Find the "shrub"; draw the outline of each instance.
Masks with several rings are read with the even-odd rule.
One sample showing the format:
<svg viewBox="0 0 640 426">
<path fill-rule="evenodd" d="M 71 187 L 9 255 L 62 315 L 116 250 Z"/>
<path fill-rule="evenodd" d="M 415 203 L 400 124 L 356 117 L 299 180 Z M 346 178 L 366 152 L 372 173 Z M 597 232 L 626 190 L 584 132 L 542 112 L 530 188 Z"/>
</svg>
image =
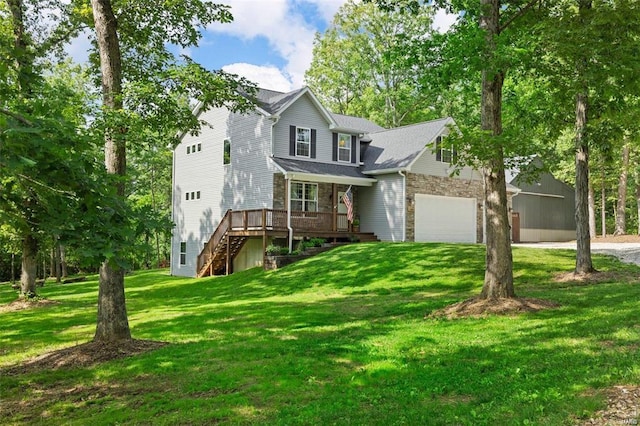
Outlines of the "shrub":
<svg viewBox="0 0 640 426">
<path fill-rule="evenodd" d="M 265 251 L 267 255 L 277 255 L 281 254 L 283 248 L 277 245 L 275 245 L 271 244 L 267 246 Z"/>
</svg>

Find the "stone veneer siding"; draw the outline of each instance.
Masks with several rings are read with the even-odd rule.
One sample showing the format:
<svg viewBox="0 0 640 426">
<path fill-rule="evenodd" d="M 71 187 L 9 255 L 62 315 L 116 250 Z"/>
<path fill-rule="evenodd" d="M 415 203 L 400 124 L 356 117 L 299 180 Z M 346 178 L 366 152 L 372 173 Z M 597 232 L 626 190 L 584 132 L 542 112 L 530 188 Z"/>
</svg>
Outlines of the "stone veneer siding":
<svg viewBox="0 0 640 426">
<path fill-rule="evenodd" d="M 477 203 L 477 219 L 476 234 L 477 242 L 483 242 L 483 207 L 484 194 L 482 181 L 456 178 L 434 176 L 411 173 L 407 173 L 406 180 L 407 215 L 406 220 L 406 237 L 407 241 L 415 241 L 415 194 L 422 194 L 469 198 L 475 198 Z"/>
<path fill-rule="evenodd" d="M 273 209 L 278 210 L 286 210 L 286 196 L 287 184 L 283 174 L 279 173 L 273 174 Z M 337 200 L 333 200 L 333 184 L 329 183 L 318 183 L 318 212 L 331 213 L 333 210 L 333 206 L 337 205 Z M 352 186 L 354 209 L 357 216 L 357 187 Z M 337 184 L 336 194 L 340 191 L 346 191 L 349 186 L 346 185 Z"/>
</svg>

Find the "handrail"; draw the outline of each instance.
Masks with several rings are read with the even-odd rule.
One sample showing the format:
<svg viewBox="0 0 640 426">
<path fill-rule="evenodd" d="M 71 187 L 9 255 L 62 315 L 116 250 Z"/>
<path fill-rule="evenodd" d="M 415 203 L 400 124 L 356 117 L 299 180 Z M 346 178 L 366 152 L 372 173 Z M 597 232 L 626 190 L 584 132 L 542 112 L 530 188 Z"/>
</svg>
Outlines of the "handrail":
<svg viewBox="0 0 640 426">
<path fill-rule="evenodd" d="M 197 268 L 198 272 L 211 260 L 218 246 L 229 231 L 288 231 L 287 224 L 287 210 L 279 209 L 264 209 L 234 210 L 228 209 L 224 216 L 197 258 Z M 349 232 L 349 225 L 346 214 L 336 214 L 337 219 L 334 224 L 334 213 L 295 211 L 291 211 L 291 222 L 294 232 Z"/>
</svg>

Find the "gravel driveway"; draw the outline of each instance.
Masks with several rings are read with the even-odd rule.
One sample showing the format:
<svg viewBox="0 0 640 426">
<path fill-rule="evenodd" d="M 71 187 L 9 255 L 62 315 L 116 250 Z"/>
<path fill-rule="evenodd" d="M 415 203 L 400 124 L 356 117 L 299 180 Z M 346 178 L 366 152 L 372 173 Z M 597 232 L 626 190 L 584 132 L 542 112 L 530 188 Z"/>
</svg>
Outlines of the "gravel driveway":
<svg viewBox="0 0 640 426">
<path fill-rule="evenodd" d="M 591 247 L 592 253 L 611 255 L 619 258 L 622 262 L 640 265 L 640 243 L 606 243 L 592 242 Z M 537 243 L 525 243 L 513 244 L 514 247 L 528 247 L 546 249 L 576 249 L 576 241 L 571 242 L 559 242 Z"/>
</svg>

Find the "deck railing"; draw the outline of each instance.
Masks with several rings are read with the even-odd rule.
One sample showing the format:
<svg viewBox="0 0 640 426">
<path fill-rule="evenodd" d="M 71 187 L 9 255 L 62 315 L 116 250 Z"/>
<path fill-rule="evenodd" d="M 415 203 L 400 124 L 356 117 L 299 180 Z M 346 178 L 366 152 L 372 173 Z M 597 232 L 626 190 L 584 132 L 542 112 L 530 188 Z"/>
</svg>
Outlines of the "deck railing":
<svg viewBox="0 0 640 426">
<path fill-rule="evenodd" d="M 211 237 L 204 247 L 197 259 L 197 268 L 199 272 L 211 257 L 227 232 L 232 231 L 288 231 L 287 220 L 287 210 L 256 209 L 254 210 L 228 210 Z M 294 233 L 299 232 L 349 232 L 349 225 L 346 214 L 340 214 L 317 212 L 291 211 L 291 226 Z"/>
</svg>

